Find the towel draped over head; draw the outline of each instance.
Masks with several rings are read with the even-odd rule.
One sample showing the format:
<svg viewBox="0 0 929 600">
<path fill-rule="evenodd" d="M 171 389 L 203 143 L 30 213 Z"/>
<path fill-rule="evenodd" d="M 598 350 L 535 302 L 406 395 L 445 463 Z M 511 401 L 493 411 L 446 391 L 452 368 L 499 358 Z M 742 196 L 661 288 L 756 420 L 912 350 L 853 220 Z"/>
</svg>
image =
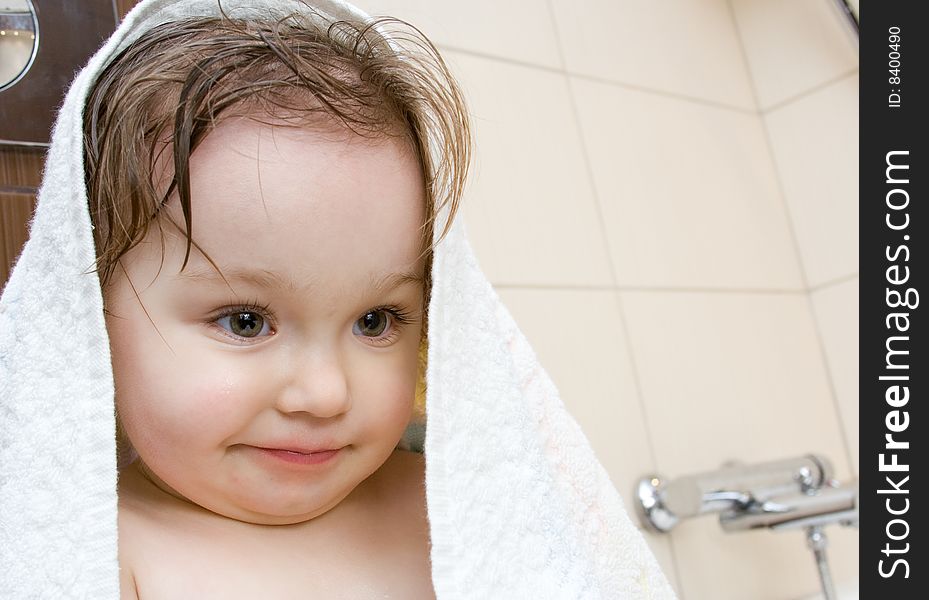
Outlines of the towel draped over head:
<svg viewBox="0 0 929 600">
<path fill-rule="evenodd" d="M 459 218 L 435 250 L 429 313 L 425 456 L 433 583 L 438 599 L 663 599 L 675 597 L 642 536 L 626 514 L 620 498 L 526 340 L 479 267 L 467 241 L 464 224 Z M 82 112 L 89 90 L 108 62 L 143 32 L 167 20 L 220 14 L 218 0 L 149 0 L 138 5 L 74 80 L 56 122 L 30 235 L 0 302 L 0 599 L 77 598 L 116 600 L 119 596 L 117 548 L 117 478 L 112 371 L 99 282 L 90 268 L 96 258 L 84 182 Z M 365 21 L 370 18 L 350 5 L 330 0 L 222 0 L 222 11 L 233 17 L 310 11 L 318 24 L 340 19 Z"/>
</svg>

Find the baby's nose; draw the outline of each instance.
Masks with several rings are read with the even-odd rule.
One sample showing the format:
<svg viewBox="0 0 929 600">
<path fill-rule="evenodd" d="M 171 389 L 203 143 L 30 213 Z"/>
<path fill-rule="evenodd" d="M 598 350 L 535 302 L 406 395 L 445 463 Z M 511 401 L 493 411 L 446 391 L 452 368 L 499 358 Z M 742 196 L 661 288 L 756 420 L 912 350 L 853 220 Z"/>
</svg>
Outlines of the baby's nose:
<svg viewBox="0 0 929 600">
<path fill-rule="evenodd" d="M 315 356 L 305 359 L 293 367 L 290 382 L 279 396 L 277 407 L 280 411 L 288 413 L 303 412 L 322 418 L 331 418 L 347 412 L 351 405 L 348 383 L 345 370 L 337 356 Z"/>
</svg>

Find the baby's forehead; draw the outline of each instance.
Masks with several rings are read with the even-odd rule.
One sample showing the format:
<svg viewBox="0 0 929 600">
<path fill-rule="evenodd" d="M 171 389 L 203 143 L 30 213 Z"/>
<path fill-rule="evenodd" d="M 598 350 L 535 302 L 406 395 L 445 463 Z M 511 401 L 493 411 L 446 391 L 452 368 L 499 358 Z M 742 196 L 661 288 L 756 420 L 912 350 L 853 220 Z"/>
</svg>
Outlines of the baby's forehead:
<svg viewBox="0 0 929 600">
<path fill-rule="evenodd" d="M 241 266 L 224 266 L 208 264 L 204 261 L 194 261 L 194 264 L 171 276 L 173 282 L 207 288 L 227 288 L 234 292 L 259 290 L 298 295 L 305 298 L 317 295 L 320 291 L 330 287 L 332 282 L 326 281 L 321 273 L 310 273 L 298 278 L 285 266 L 279 270 L 260 268 L 253 265 Z M 369 291 L 385 293 L 405 286 L 415 286 L 421 289 L 425 284 L 424 271 L 420 268 L 407 269 L 402 265 L 388 267 L 383 265 L 384 271 L 372 270 L 356 277 L 355 288 L 365 292 Z"/>
<path fill-rule="evenodd" d="M 293 219 L 336 218 L 347 211 L 358 219 L 388 217 L 393 210 L 400 210 L 405 200 L 423 202 L 425 189 L 418 162 L 401 141 L 390 138 L 371 138 L 341 131 L 321 131 L 317 128 L 284 126 L 247 119 L 223 122 L 201 142 L 191 158 L 189 169 L 193 212 L 220 213 L 228 218 L 245 218 L 260 209 L 264 222 L 283 226 Z"/>
<path fill-rule="evenodd" d="M 415 262 L 422 250 L 425 213 L 425 188 L 418 160 L 396 139 L 373 140 L 362 136 L 321 132 L 312 128 L 287 127 L 245 119 L 223 122 L 203 140 L 190 160 L 190 175 L 192 238 L 200 249 L 218 263 L 257 270 L 279 271 L 284 264 L 298 280 L 338 264 L 353 268 L 356 272 L 387 272 Z M 186 243 L 183 209 L 175 196 L 164 208 L 165 218 L 179 225 L 167 241 L 174 256 Z"/>
<path fill-rule="evenodd" d="M 389 148 L 398 152 L 409 149 L 408 136 L 379 134 L 353 130 L 333 117 L 327 115 L 308 120 L 303 116 L 277 111 L 271 115 L 261 112 L 250 112 L 225 116 L 208 131 L 192 153 L 190 161 L 197 161 L 205 146 L 213 152 L 221 151 L 240 156 L 244 159 L 264 163 L 289 163 L 306 157 L 304 153 L 292 157 L 291 153 L 297 146 L 322 157 L 334 154 L 350 156 L 376 148 Z"/>
</svg>

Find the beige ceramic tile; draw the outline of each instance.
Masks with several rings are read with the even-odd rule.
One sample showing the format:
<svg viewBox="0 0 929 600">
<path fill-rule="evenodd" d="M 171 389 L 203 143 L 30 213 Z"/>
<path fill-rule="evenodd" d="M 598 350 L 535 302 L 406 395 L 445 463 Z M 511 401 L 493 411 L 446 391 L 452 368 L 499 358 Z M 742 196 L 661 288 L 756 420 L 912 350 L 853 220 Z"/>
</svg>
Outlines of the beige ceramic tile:
<svg viewBox="0 0 929 600">
<path fill-rule="evenodd" d="M 748 73 L 732 17 L 726 0 L 667 0 L 660 2 L 649 0 L 551 0 L 568 71 L 645 88 L 687 96 L 754 110 L 755 106 Z"/>
<path fill-rule="evenodd" d="M 621 292 L 621 296 L 659 473 L 671 477 L 713 470 L 732 460 L 750 464 L 820 452 L 833 463 L 838 479 L 846 482 L 851 475 L 810 304 L 806 294 L 687 293 L 683 292 Z"/>
<path fill-rule="evenodd" d="M 733 9 L 757 93 L 759 107 L 764 110 L 782 101 L 849 72 L 858 67 L 858 53 L 851 30 L 831 0 L 732 0 Z"/>
<path fill-rule="evenodd" d="M 656 558 L 664 574 L 673 587 L 676 594 L 681 598 L 682 592 L 676 574 L 670 536 L 667 534 L 659 534 L 640 529 L 649 546 Z M 630 514 L 634 513 L 633 507 L 628 507 Z"/>
<path fill-rule="evenodd" d="M 683 522 L 672 533 L 675 555 L 683 593 L 687 600 L 785 600 L 806 596 L 821 589 L 813 556 L 806 544 L 805 535 L 802 531 L 784 531 L 758 530 L 728 533 L 722 530 L 716 517 L 707 515 Z M 827 558 L 836 584 L 840 586 L 857 579 L 858 567 L 858 531 L 831 525 L 825 529 L 830 542 L 827 551 Z"/>
<path fill-rule="evenodd" d="M 558 388 L 565 405 L 581 426 L 597 455 L 630 509 L 634 482 L 643 474 L 653 470 L 646 433 L 615 295 L 608 291 L 546 290 L 499 289 L 500 295 L 536 352 L 542 364 Z"/>
<path fill-rule="evenodd" d="M 798 259 L 760 118 L 735 111 L 574 78 L 570 81 L 577 98 L 582 130 L 592 167 L 597 193 L 604 217 L 618 283 L 625 286 L 774 289 L 803 290 Z"/>
<path fill-rule="evenodd" d="M 836 526 L 828 526 L 824 530 L 828 538 L 828 544 L 826 552 L 834 583 L 840 594 L 843 590 L 856 588 L 860 576 L 859 531 L 852 528 Z M 821 591 L 819 586 L 814 586 L 813 591 Z M 807 556 L 812 561 L 812 553 Z"/>
<path fill-rule="evenodd" d="M 808 282 L 812 286 L 858 272 L 859 189 L 859 144 L 858 75 L 854 75 L 765 114 L 775 161 L 779 172 Z"/>
<path fill-rule="evenodd" d="M 812 293 L 812 302 L 834 388 L 837 396 L 838 409 L 851 455 L 850 460 L 855 473 L 859 473 L 859 279 L 855 279 L 825 287 Z"/>
<path fill-rule="evenodd" d="M 476 52 L 554 68 L 562 68 L 557 38 L 547 0 L 522 0 L 501 2 L 497 0 L 470 0 L 466 2 L 456 2 L 425 0 L 352 0 L 372 15 L 388 15 L 406 20 L 421 30 L 438 45 Z"/>
<path fill-rule="evenodd" d="M 608 285 L 612 283 L 608 254 L 566 82 L 564 76 L 536 69 L 450 52 L 449 60 L 467 92 L 475 126 L 476 146 L 475 168 L 464 204 L 464 213 L 476 252 L 484 270 L 494 284 Z"/>
</svg>

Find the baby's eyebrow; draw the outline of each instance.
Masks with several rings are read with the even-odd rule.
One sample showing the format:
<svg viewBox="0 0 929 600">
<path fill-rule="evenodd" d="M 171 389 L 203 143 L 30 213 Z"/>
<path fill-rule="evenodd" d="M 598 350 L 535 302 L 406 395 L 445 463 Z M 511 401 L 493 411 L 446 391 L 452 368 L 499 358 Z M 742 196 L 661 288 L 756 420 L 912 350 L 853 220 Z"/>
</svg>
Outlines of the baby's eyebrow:
<svg viewBox="0 0 929 600">
<path fill-rule="evenodd" d="M 235 281 L 250 284 L 257 287 L 282 289 L 291 292 L 299 292 L 303 290 L 311 289 L 317 285 L 317 281 L 311 278 L 299 284 L 290 277 L 286 277 L 276 272 L 264 269 L 221 268 L 221 273 L 212 267 L 208 268 L 192 268 L 184 270 L 174 276 L 177 280 L 198 281 L 208 283 L 225 283 Z M 401 271 L 378 276 L 372 276 L 369 285 L 374 292 L 385 293 L 399 287 L 412 284 L 424 285 L 424 277 L 421 272 L 409 271 Z"/>
<path fill-rule="evenodd" d="M 391 273 L 378 278 L 371 278 L 371 287 L 375 290 L 381 292 L 386 292 L 405 285 L 416 284 L 421 286 L 424 285 L 424 278 L 422 272 L 405 271 L 401 272 Z"/>
</svg>

